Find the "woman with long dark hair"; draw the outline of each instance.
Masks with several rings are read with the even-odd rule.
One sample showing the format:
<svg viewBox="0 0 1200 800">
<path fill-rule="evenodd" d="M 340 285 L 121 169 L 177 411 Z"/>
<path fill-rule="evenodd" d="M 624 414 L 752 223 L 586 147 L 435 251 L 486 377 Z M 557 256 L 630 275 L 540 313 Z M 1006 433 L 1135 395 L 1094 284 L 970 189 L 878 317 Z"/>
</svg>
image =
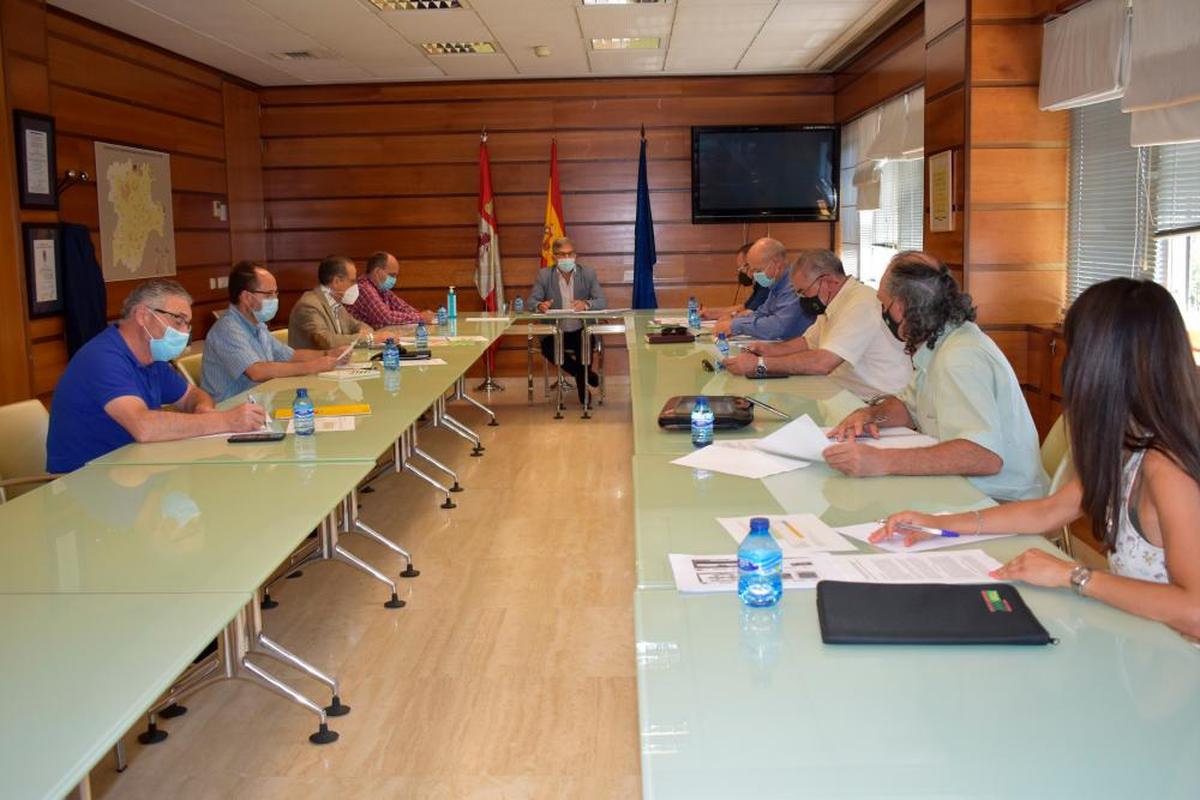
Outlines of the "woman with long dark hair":
<svg viewBox="0 0 1200 800">
<path fill-rule="evenodd" d="M 926 535 L 905 530 L 904 523 L 979 533 L 1038 533 L 1064 526 L 1088 513 L 1094 534 L 1109 550 L 1109 571 L 1094 570 L 1035 549 L 1029 549 L 993 573 L 994 577 L 1049 587 L 1067 587 L 1128 612 L 1164 623 L 1190 637 L 1200 637 L 1200 383 L 1184 323 L 1173 297 L 1156 282 L 1116 279 L 1090 287 L 1071 306 L 1064 325 L 1068 349 L 1063 378 L 1063 397 L 1074 476 L 1060 490 L 1043 499 L 1002 505 L 982 511 L 940 517 L 906 511 L 891 516 L 871 540 L 903 536 L 908 544 Z"/>
</svg>

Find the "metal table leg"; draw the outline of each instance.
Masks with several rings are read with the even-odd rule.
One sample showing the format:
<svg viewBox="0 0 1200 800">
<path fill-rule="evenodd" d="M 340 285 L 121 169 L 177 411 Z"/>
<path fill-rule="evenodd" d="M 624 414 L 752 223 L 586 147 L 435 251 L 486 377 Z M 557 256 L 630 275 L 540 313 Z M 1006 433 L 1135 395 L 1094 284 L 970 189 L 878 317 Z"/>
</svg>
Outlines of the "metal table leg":
<svg viewBox="0 0 1200 800">
<path fill-rule="evenodd" d="M 527 398 L 529 403 L 532 404 L 534 395 L 534 383 L 533 368 L 534 348 L 533 344 L 534 340 L 532 323 L 528 326 L 527 339 Z"/>
<path fill-rule="evenodd" d="M 399 573 L 401 577 L 410 578 L 416 577 L 421 573 L 413 567 L 411 555 L 406 549 L 361 521 L 358 514 L 358 493 L 355 489 L 343 503 L 343 526 L 344 530 L 358 533 L 384 546 L 403 557 L 406 563 L 406 568 Z"/>
<path fill-rule="evenodd" d="M 466 425 L 448 413 L 446 409 L 446 398 L 443 396 L 438 399 L 433 407 L 434 415 L 434 427 L 443 427 L 472 443 L 473 449 L 471 456 L 476 457 L 482 456 L 485 449 L 479 436 Z"/>
<path fill-rule="evenodd" d="M 405 432 L 400 440 L 394 445 L 395 453 L 395 472 L 407 471 L 433 486 L 445 495 L 445 500 L 440 506 L 444 509 L 451 509 L 457 507 L 450 495 L 450 489 L 439 482 L 411 463 L 410 458 L 414 454 L 415 444 L 415 426 Z"/>
<path fill-rule="evenodd" d="M 90 776 L 85 776 L 82 780 L 68 796 L 65 800 L 92 800 L 93 797 L 90 785 Z"/>
<path fill-rule="evenodd" d="M 583 408 L 581 419 L 591 419 L 590 406 L 591 394 L 588 382 L 591 364 L 591 331 L 588 319 L 582 320 L 579 360 L 582 366 L 582 374 L 580 378 L 583 382 Z"/>
<path fill-rule="evenodd" d="M 562 365 L 564 357 L 564 345 L 560 319 L 555 319 L 554 352 L 557 377 L 556 398 L 556 410 L 555 419 L 562 419 L 564 407 L 563 390 L 563 372 Z"/>
<path fill-rule="evenodd" d="M 498 425 L 496 414 L 490 408 L 469 395 L 466 391 L 466 383 L 465 374 L 458 379 L 455 385 L 454 394 L 449 398 L 452 400 L 462 400 L 472 405 L 489 416 L 490 420 L 487 426 L 494 426 Z"/>
</svg>

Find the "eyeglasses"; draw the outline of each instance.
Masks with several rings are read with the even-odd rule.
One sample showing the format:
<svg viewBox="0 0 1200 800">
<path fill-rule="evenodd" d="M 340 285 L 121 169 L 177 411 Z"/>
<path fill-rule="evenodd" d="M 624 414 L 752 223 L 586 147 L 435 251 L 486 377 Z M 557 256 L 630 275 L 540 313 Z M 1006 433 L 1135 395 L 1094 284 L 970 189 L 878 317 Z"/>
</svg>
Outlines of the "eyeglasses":
<svg viewBox="0 0 1200 800">
<path fill-rule="evenodd" d="M 577 253 L 573 250 L 567 251 L 555 252 L 554 255 L 556 258 L 571 257 L 575 257 Z"/>
<path fill-rule="evenodd" d="M 164 315 L 171 319 L 178 327 L 185 331 L 192 332 L 192 324 L 189 318 L 177 313 L 172 312 L 159 308 L 151 308 L 155 313 Z"/>
<path fill-rule="evenodd" d="M 278 290 L 248 290 L 255 294 L 263 295 L 269 297 L 278 297 Z"/>
</svg>

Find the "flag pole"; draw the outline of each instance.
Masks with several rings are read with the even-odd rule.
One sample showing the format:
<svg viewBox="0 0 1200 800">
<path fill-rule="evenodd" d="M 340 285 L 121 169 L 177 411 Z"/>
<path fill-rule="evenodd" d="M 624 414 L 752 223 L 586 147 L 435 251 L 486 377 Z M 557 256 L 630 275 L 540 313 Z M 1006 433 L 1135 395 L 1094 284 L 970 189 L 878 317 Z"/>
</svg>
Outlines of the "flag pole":
<svg viewBox="0 0 1200 800">
<path fill-rule="evenodd" d="M 485 366 L 485 377 L 482 383 L 477 386 L 475 390 L 488 392 L 497 391 L 503 391 L 504 387 L 495 379 L 494 370 L 496 342 L 485 350 L 484 362 Z M 488 135 L 485 124 L 480 130 L 481 153 L 486 146 Z M 498 308 L 503 302 L 503 297 L 499 297 L 495 303 Z M 490 425 L 497 424 L 493 413 Z M 490 166 L 489 168 L 489 183 L 490 181 Z"/>
</svg>

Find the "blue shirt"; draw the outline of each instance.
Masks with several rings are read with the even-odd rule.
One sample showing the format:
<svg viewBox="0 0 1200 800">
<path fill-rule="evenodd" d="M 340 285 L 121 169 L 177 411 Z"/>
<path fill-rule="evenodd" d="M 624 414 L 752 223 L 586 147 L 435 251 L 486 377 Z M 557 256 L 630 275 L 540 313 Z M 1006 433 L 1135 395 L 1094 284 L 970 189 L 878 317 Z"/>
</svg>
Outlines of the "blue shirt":
<svg viewBox="0 0 1200 800">
<path fill-rule="evenodd" d="M 251 388 L 257 384 L 244 373 L 251 365 L 261 362 L 285 362 L 293 360 L 293 349 L 275 339 L 263 323 L 251 323 L 232 305 L 210 329 L 205 340 L 201 373 L 201 387 L 218 402 Z"/>
<path fill-rule="evenodd" d="M 814 318 L 804 313 L 799 304 L 798 296 L 792 284 L 789 266 L 775 281 L 761 305 L 753 313 L 733 318 L 730 331 L 734 335 L 746 335 L 762 340 L 786 340 L 802 335 L 814 321 Z"/>
<path fill-rule="evenodd" d="M 770 292 L 770 289 L 755 283 L 753 286 L 752 292 L 748 299 L 744 302 L 744 308 L 751 311 L 755 311 L 764 303 Z"/>
<path fill-rule="evenodd" d="M 188 392 L 189 384 L 169 363 L 157 361 L 144 366 L 129 348 L 116 326 L 110 326 L 87 342 L 72 358 L 55 389 L 50 416 L 47 444 L 47 471 L 56 473 L 73 471 L 90 461 L 134 441 L 132 435 L 103 409 L 108 402 L 124 396 L 138 396 L 151 411 L 178 401 Z"/>
</svg>

